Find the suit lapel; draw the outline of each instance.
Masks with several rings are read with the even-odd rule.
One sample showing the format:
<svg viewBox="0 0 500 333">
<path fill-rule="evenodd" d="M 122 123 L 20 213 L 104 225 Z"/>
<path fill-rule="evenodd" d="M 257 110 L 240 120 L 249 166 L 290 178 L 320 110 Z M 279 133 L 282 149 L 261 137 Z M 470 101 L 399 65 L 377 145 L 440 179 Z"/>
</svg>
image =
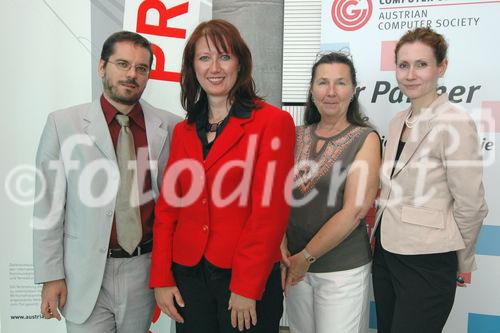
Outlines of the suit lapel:
<svg viewBox="0 0 500 333">
<path fill-rule="evenodd" d="M 419 117 L 415 126 L 412 130 L 409 140 L 407 141 L 394 171 L 393 176 L 395 176 L 407 165 L 409 161 L 414 155 L 422 142 L 432 129 L 432 120 L 439 112 L 440 106 L 447 101 L 447 95 L 443 94 L 436 99 Z M 401 130 L 409 110 L 407 110 L 401 120 Z"/>
<path fill-rule="evenodd" d="M 196 128 L 196 124 L 194 123 L 189 124 L 185 122 L 184 126 L 185 130 L 184 135 L 181 142 L 184 147 L 187 156 L 200 162 L 201 164 L 203 161 L 203 156 L 202 145 L 197 133 Z"/>
<path fill-rule="evenodd" d="M 140 101 L 143 112 L 145 122 L 147 142 L 148 142 L 148 158 L 153 190 L 156 196 L 158 195 L 161 182 L 158 178 L 159 167 L 158 163 L 161 152 L 164 147 L 168 134 L 168 124 L 163 122 L 163 121 L 157 114 L 157 110 L 143 100 Z"/>
<path fill-rule="evenodd" d="M 158 112 L 147 103 L 141 100 L 141 106 L 143 111 L 146 129 L 147 141 L 148 141 L 149 161 L 157 161 L 164 146 L 168 135 L 168 124 L 164 123 L 162 119 L 156 114 Z"/>
<path fill-rule="evenodd" d="M 207 170 L 211 168 L 214 164 L 217 161 L 230 150 L 233 146 L 237 144 L 241 138 L 245 133 L 242 127 L 242 125 L 252 120 L 254 115 L 253 111 L 249 118 L 240 118 L 231 116 L 226 126 L 219 137 L 218 137 L 207 156 L 205 163 L 205 169 Z"/>
<path fill-rule="evenodd" d="M 100 105 L 99 100 L 95 100 L 92 104 L 89 110 L 84 116 L 84 131 L 90 136 L 97 147 L 107 158 L 111 160 L 116 161 L 116 157 L 115 152 L 109 131 L 109 129 Z"/>
</svg>

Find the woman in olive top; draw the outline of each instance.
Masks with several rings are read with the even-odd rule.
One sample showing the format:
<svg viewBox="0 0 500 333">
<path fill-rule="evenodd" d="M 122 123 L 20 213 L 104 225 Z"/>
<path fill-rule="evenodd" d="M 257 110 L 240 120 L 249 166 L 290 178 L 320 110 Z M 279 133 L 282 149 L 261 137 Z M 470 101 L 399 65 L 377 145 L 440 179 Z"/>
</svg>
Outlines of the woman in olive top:
<svg viewBox="0 0 500 333">
<path fill-rule="evenodd" d="M 295 186 L 293 194 L 292 210 L 286 237 L 282 245 L 283 261 L 287 267 L 285 287 L 286 293 L 286 306 L 291 332 L 334 333 L 364 332 L 367 328 L 366 311 L 368 301 L 368 291 L 371 262 L 371 255 L 366 226 L 362 219 L 373 202 L 378 189 L 380 160 L 380 142 L 378 136 L 361 115 L 356 94 L 356 73 L 352 62 L 346 55 L 334 52 L 322 56 L 313 66 L 305 117 L 305 126 L 297 127 L 295 158 L 296 165 Z"/>
</svg>

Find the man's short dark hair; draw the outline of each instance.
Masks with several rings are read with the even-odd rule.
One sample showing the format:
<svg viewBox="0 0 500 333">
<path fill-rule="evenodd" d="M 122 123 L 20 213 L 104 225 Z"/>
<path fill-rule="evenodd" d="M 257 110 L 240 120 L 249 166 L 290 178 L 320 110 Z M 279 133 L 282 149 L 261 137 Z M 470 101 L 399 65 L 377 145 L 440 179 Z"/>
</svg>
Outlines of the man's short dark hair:
<svg viewBox="0 0 500 333">
<path fill-rule="evenodd" d="M 149 65 L 151 69 L 153 58 L 153 53 L 152 49 L 151 44 L 146 38 L 141 35 L 134 32 L 126 31 L 121 31 L 111 34 L 106 40 L 103 45 L 101 53 L 101 60 L 103 60 L 106 65 L 109 60 L 110 56 L 114 53 L 114 45 L 118 42 L 130 42 L 137 46 L 145 48 L 150 54 L 150 63 Z"/>
</svg>

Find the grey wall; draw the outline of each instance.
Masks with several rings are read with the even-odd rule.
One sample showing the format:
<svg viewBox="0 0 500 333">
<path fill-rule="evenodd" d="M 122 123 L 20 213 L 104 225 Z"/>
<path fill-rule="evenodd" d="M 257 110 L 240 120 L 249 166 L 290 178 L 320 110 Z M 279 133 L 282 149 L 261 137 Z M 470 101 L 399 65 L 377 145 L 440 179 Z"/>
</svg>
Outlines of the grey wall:
<svg viewBox="0 0 500 333">
<path fill-rule="evenodd" d="M 213 18 L 224 19 L 236 25 L 251 50 L 253 59 L 254 68 L 253 73 L 259 95 L 263 97 L 272 104 L 280 106 L 282 94 L 282 57 L 283 35 L 283 20 L 284 0 L 267 0 L 263 1 L 255 0 L 213 0 Z"/>
</svg>

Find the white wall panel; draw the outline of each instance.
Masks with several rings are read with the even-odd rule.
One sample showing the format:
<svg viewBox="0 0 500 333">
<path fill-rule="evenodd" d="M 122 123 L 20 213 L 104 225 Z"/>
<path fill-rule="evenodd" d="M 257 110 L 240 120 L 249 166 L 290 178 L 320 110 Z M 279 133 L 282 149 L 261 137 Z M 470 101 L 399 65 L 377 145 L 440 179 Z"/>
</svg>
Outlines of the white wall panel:
<svg viewBox="0 0 500 333">
<path fill-rule="evenodd" d="M 284 26 L 283 49 L 283 93 L 282 101 L 285 108 L 288 103 L 305 103 L 310 75 L 310 69 L 320 48 L 321 22 L 321 6 L 322 4 L 320 0 L 284 0 Z"/>
</svg>

